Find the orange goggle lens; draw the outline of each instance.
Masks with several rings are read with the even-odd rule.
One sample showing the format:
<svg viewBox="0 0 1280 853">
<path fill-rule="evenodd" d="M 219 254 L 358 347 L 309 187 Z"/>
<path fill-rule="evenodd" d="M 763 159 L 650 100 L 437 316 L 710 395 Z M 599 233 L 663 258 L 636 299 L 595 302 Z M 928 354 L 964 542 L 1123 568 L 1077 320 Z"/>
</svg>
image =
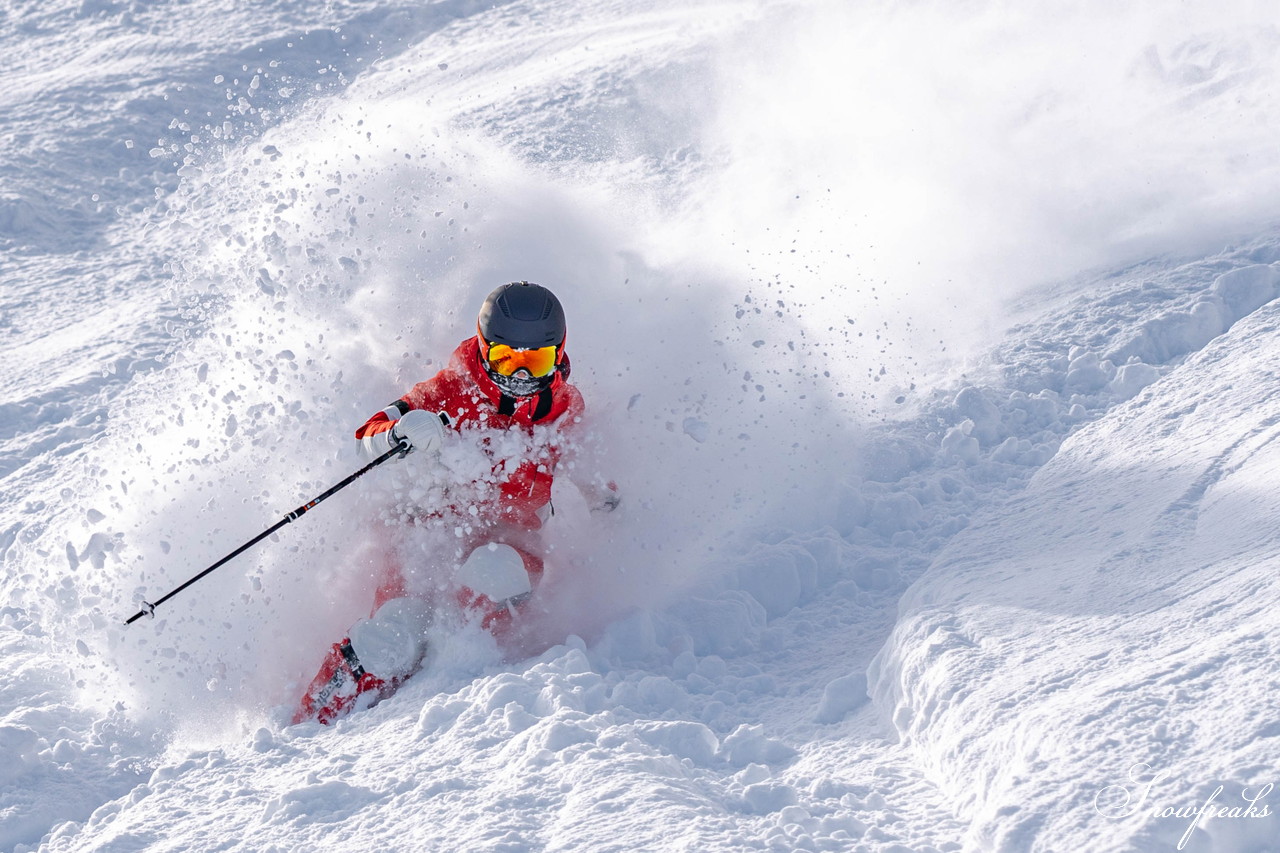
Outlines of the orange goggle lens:
<svg viewBox="0 0 1280 853">
<path fill-rule="evenodd" d="M 516 349 L 504 344 L 488 343 L 485 356 L 491 368 L 501 376 L 511 376 L 521 369 L 525 369 L 533 378 L 540 378 L 550 375 L 556 368 L 557 346 L 550 346 L 533 349 Z"/>
</svg>

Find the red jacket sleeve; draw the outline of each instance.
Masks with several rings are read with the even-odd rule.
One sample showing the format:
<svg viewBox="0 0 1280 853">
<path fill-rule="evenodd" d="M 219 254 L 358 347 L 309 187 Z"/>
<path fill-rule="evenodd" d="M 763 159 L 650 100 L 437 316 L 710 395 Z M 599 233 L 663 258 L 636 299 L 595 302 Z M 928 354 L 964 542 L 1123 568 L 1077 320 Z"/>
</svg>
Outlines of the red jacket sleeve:
<svg viewBox="0 0 1280 853">
<path fill-rule="evenodd" d="M 355 437 L 357 440 L 389 430 L 394 425 L 394 421 L 384 412 L 379 412 L 367 420 L 363 425 L 356 430 Z"/>
<path fill-rule="evenodd" d="M 449 375 L 443 371 L 430 379 L 416 384 L 409 392 L 386 408 L 370 417 L 354 434 L 357 440 L 389 430 L 401 416 L 412 409 L 423 409 L 434 413 L 449 410 L 450 395 L 457 396 L 456 392 L 451 388 Z"/>
</svg>

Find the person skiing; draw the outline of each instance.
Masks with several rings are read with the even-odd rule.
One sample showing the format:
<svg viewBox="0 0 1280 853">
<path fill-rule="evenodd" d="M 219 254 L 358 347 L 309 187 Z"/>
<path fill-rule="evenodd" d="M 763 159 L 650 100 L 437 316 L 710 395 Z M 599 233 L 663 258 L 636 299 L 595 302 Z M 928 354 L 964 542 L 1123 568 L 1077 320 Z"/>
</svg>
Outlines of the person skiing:
<svg viewBox="0 0 1280 853">
<path fill-rule="evenodd" d="M 334 644 L 296 707 L 293 723 L 314 719 L 326 725 L 354 709 L 384 699 L 421 666 L 427 651 L 425 633 L 442 601 L 451 597 L 456 605 L 502 641 L 538 587 L 544 572 L 544 548 L 539 532 L 552 511 L 551 492 L 557 464 L 571 447 L 585 409 L 580 391 L 568 382 L 570 363 L 565 351 L 566 325 L 562 304 L 548 288 L 523 281 L 502 285 L 489 294 L 479 312 L 476 335 L 460 343 L 446 367 L 367 420 L 354 434 L 364 454 L 375 458 L 397 447 L 437 457 L 448 440 L 466 439 L 483 458 L 471 482 L 450 483 L 439 495 L 435 508 L 414 512 L 409 524 L 428 532 L 418 543 L 427 559 L 395 551 L 380 556 L 382 576 L 375 592 L 372 616 L 357 622 L 342 641 Z M 575 480 L 593 510 L 612 510 L 619 502 L 614 484 Z"/>
</svg>

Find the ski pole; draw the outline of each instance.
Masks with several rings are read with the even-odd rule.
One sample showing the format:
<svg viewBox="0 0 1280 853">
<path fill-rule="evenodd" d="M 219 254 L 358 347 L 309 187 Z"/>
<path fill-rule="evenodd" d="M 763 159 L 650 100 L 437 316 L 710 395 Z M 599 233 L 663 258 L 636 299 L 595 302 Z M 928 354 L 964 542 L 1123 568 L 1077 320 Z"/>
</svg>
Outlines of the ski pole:
<svg viewBox="0 0 1280 853">
<path fill-rule="evenodd" d="M 152 603 L 144 600 L 142 609 L 126 620 L 124 624 L 129 625 L 145 615 L 154 616 L 154 609 L 282 527 L 298 518 L 321 502 L 347 486 L 364 474 L 394 456 L 408 451 L 409 445 L 407 440 L 401 439 L 394 447 L 318 496 L 289 513 L 272 526 Z"/>
</svg>

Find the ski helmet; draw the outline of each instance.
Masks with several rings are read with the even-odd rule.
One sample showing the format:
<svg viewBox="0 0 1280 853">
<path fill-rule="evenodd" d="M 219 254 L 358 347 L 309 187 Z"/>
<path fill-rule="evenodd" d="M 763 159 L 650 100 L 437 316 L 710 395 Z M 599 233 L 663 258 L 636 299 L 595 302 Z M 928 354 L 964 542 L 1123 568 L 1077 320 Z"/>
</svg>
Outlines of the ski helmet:
<svg viewBox="0 0 1280 853">
<path fill-rule="evenodd" d="M 526 396 L 539 392 L 551 384 L 562 361 L 566 330 L 563 308 L 554 294 L 543 286 L 525 281 L 504 284 L 488 295 L 479 312 L 478 329 L 480 352 L 487 375 L 503 392 L 513 396 Z"/>
</svg>

